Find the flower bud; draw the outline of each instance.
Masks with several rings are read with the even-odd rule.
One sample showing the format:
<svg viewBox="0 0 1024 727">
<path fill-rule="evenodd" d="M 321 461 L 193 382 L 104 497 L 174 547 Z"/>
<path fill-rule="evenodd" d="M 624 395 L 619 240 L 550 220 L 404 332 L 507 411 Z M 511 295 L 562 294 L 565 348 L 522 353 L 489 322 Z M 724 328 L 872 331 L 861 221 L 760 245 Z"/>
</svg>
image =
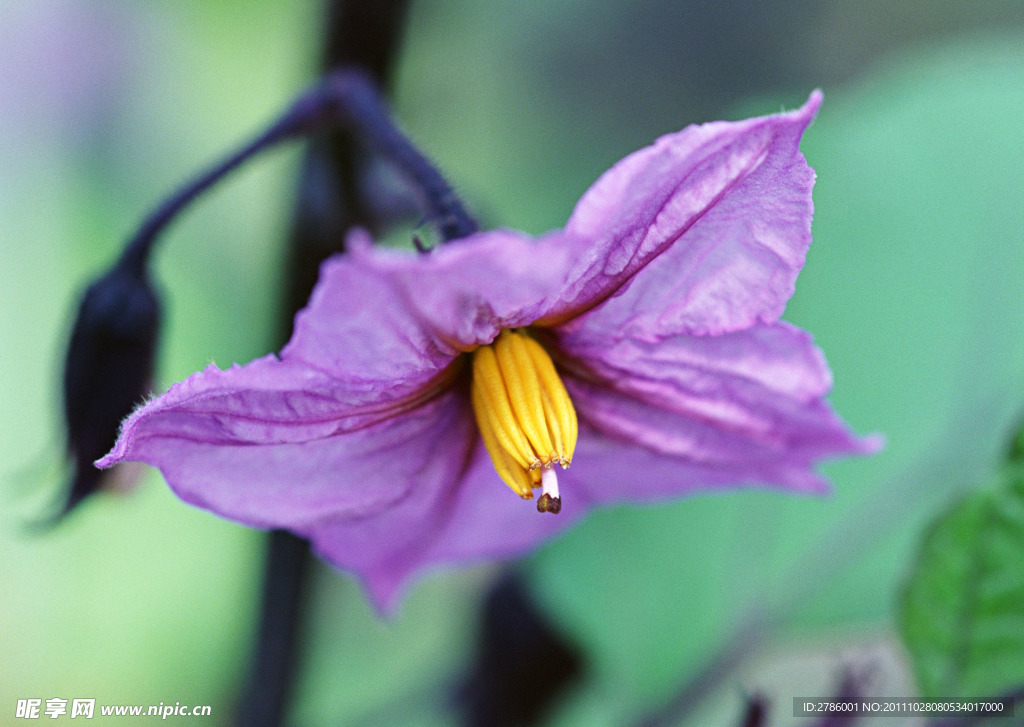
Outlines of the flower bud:
<svg viewBox="0 0 1024 727">
<path fill-rule="evenodd" d="M 79 308 L 66 358 L 63 385 L 65 419 L 67 428 L 67 447 L 74 469 L 71 485 L 60 516 L 67 514 L 81 501 L 100 487 L 104 473 L 94 467 L 93 462 L 111 449 L 116 440 L 120 423 L 147 393 L 152 373 L 160 319 L 160 305 L 143 265 L 118 264 L 87 289 Z"/>
</svg>

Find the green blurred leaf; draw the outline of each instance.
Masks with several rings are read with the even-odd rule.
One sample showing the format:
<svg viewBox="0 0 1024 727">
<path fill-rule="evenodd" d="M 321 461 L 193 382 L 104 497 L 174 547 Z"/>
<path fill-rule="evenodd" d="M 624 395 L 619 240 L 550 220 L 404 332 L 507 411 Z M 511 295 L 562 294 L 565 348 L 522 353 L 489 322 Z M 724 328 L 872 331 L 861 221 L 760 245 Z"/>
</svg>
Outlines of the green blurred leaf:
<svg viewBox="0 0 1024 727">
<path fill-rule="evenodd" d="M 904 596 L 900 618 L 900 631 L 912 657 L 923 696 L 933 698 L 949 697 L 986 698 L 1024 683 L 1024 466 L 1017 464 L 1006 467 L 990 485 L 969 495 L 937 519 L 924 538 L 917 566 Z"/>
</svg>

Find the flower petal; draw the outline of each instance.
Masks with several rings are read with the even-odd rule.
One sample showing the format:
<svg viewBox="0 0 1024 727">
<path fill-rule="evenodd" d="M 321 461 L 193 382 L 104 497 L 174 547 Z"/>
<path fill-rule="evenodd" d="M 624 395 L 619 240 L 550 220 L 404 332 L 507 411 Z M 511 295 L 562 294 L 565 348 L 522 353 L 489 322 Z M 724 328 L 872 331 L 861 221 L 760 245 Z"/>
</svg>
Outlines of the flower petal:
<svg viewBox="0 0 1024 727">
<path fill-rule="evenodd" d="M 323 558 L 359 574 L 381 611 L 394 609 L 402 585 L 416 572 L 432 565 L 510 557 L 523 552 L 570 523 L 585 509 L 581 500 L 556 517 L 538 515 L 532 503 L 521 500 L 499 479 L 481 441 L 465 394 L 456 386 L 403 409 L 380 410 L 354 406 L 351 392 L 335 387 L 330 377 L 295 361 L 279 361 L 272 355 L 224 372 L 211 365 L 139 409 L 127 420 L 115 449 L 97 464 L 104 467 L 128 460 L 146 462 L 158 468 L 180 499 L 236 521 L 260 528 L 288 528 L 311 539 Z"/>
<path fill-rule="evenodd" d="M 331 257 L 322 264 L 318 281 L 307 306 L 296 317 L 292 338 L 281 352 L 282 359 L 301 363 L 324 373 L 352 394 L 364 394 L 367 398 L 390 399 L 406 397 L 428 383 L 450 364 L 458 353 L 419 320 L 408 304 L 404 291 L 371 265 L 364 265 L 364 256 L 351 253 Z"/>
<path fill-rule="evenodd" d="M 680 468 L 678 487 L 681 492 L 698 485 L 768 483 L 803 490 L 821 490 L 825 482 L 811 470 L 816 462 L 825 457 L 875 451 L 879 442 L 855 437 L 824 399 L 832 381 L 823 357 L 807 333 L 782 322 L 718 336 L 668 338 L 655 343 L 639 339 L 618 338 L 591 330 L 565 334 L 558 341 L 560 361 L 567 367 L 566 384 L 581 420 L 606 438 L 626 442 L 675 461 Z M 646 475 L 638 472 L 633 477 L 642 493 Z M 574 467 L 587 459 L 584 451 L 574 456 Z"/>
<path fill-rule="evenodd" d="M 772 464 L 771 468 L 745 467 L 725 467 L 705 462 L 693 461 L 681 456 L 660 453 L 637 445 L 625 438 L 600 433 L 582 424 L 580 440 L 573 463 L 562 484 L 563 510 L 570 503 L 581 499 L 593 506 L 621 503 L 638 504 L 678 498 L 703 492 L 733 490 L 740 488 L 784 487 L 794 493 L 820 494 L 829 490 L 828 480 L 807 467 L 783 463 Z"/>
<path fill-rule="evenodd" d="M 791 295 L 809 245 L 814 174 L 798 149 L 799 139 L 820 105 L 821 93 L 815 92 L 801 109 L 788 113 L 736 122 L 718 122 L 692 127 L 661 138 L 653 145 L 625 158 L 601 177 L 579 201 L 566 227 L 566 240 L 590 240 L 576 243 L 578 259 L 561 302 L 544 323 L 558 323 L 582 312 L 588 323 L 614 330 L 628 326 L 630 336 L 653 338 L 680 333 L 713 334 L 744 328 L 758 321 L 777 321 Z"/>
<path fill-rule="evenodd" d="M 425 401 L 409 402 L 406 408 L 392 406 L 385 412 L 373 407 L 353 407 L 351 393 L 333 386 L 331 379 L 307 367 L 268 356 L 224 372 L 211 365 L 134 412 L 125 423 L 116 446 L 97 466 L 106 467 L 121 461 L 144 461 L 160 469 L 173 490 L 185 501 L 256 527 L 301 528 L 327 517 L 365 515 L 401 498 L 435 450 L 459 446 L 445 438 L 454 434 L 437 430 L 437 421 L 451 419 L 450 409 L 464 407 L 456 392 L 439 393 Z"/>
<path fill-rule="evenodd" d="M 507 230 L 494 230 L 480 233 L 437 248 L 425 255 L 371 247 L 364 231 L 357 231 L 349 237 L 348 247 L 352 252 L 354 266 L 374 279 L 387 281 L 387 285 L 397 293 L 406 309 L 440 346 L 450 351 L 466 351 L 493 341 L 501 330 L 528 325 L 547 313 L 564 284 L 566 274 L 574 263 L 572 247 L 562 244 L 562 234 L 556 233 L 534 240 L 524 234 Z M 365 315 L 375 317 L 377 312 L 370 310 Z"/>
<path fill-rule="evenodd" d="M 401 500 L 375 516 L 361 519 L 339 518 L 323 522 L 309 532 L 317 553 L 335 565 L 358 574 L 378 610 L 386 613 L 394 610 L 409 579 L 426 568 L 457 564 L 472 564 L 519 555 L 572 524 L 586 511 L 586 499 L 575 500 L 556 516 L 538 513 L 533 502 L 522 500 L 499 478 L 482 444 L 475 441 L 468 467 L 457 477 L 452 476 L 444 487 L 417 485 Z M 439 466 L 447 457 L 439 456 L 431 466 Z"/>
</svg>

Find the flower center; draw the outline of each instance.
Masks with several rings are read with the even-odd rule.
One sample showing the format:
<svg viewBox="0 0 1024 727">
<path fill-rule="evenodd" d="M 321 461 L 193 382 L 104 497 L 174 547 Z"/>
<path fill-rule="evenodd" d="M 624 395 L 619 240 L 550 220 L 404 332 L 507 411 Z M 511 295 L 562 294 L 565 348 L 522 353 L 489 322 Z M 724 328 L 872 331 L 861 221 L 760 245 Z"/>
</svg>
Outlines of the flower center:
<svg viewBox="0 0 1024 727">
<path fill-rule="evenodd" d="M 561 506 L 554 463 L 566 469 L 571 462 L 578 434 L 577 418 L 573 405 L 549 355 L 537 341 L 522 332 L 506 329 L 490 344 L 476 349 L 472 354 L 471 399 L 481 436 L 498 474 L 523 499 L 533 498 L 533 488 L 541 487 L 541 496 L 536 504 L 539 512 L 559 513 Z"/>
</svg>

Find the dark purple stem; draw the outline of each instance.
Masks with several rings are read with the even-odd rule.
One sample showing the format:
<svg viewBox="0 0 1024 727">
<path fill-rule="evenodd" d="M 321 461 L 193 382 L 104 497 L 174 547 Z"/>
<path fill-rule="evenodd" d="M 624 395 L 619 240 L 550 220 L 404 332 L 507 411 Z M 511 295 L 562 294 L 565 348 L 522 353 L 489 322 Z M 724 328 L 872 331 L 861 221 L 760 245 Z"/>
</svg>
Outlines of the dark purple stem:
<svg viewBox="0 0 1024 727">
<path fill-rule="evenodd" d="M 355 130 L 375 149 L 393 163 L 412 180 L 416 189 L 421 193 L 428 217 L 437 224 L 442 236 L 445 241 L 466 237 L 477 230 L 476 222 L 467 212 L 455 192 L 432 163 L 417 149 L 392 121 L 386 103 L 379 93 L 375 84 L 363 73 L 351 70 L 344 70 L 329 76 L 325 84 L 326 98 L 340 100 L 344 104 L 339 110 Z"/>
<path fill-rule="evenodd" d="M 356 158 L 358 151 L 350 136 L 332 131 L 314 140 L 307 151 L 301 175 L 294 224 L 287 257 L 288 273 L 280 323 L 281 341 L 288 339 L 295 313 L 304 306 L 315 283 L 320 263 L 327 257 L 342 250 L 345 230 L 367 219 L 360 204 Z M 299 654 L 298 637 L 303 618 L 311 562 L 309 542 L 286 531 L 272 531 L 268 537 L 259 631 L 251 662 L 249 682 L 238 709 L 237 725 L 241 727 L 275 727 L 283 723 L 293 686 Z M 359 66 L 380 87 L 389 76 L 407 11 L 407 0 L 381 0 L 371 3 L 338 0 L 329 4 L 324 66 L 328 73 L 339 67 Z"/>
<path fill-rule="evenodd" d="M 282 723 L 292 690 L 298 657 L 298 639 L 304 608 L 304 594 L 311 564 L 308 542 L 285 531 L 271 531 L 268 536 L 259 628 L 255 651 L 251 662 L 248 687 L 237 708 L 238 714 L 236 724 L 240 727 L 276 727 Z"/>
<path fill-rule="evenodd" d="M 402 171 L 420 195 L 428 219 L 436 224 L 444 241 L 460 238 L 476 232 L 477 226 L 454 191 L 431 161 L 419 151 L 397 126 L 371 72 L 353 66 L 329 72 L 320 84 L 301 96 L 283 115 L 255 138 L 173 194 L 147 218 L 125 248 L 119 264 L 138 271 L 144 268 L 153 245 L 159 235 L 176 216 L 202 193 L 257 154 L 285 140 L 313 135 L 333 127 L 343 126 L 361 138 L 375 151 L 388 159 Z"/>
<path fill-rule="evenodd" d="M 153 244 L 167 225 L 188 205 L 213 185 L 258 153 L 286 139 L 294 137 L 306 131 L 309 125 L 308 120 L 297 115 L 295 107 L 261 134 L 238 150 L 180 189 L 168 198 L 144 220 L 142 225 L 126 246 L 117 265 L 139 272 L 145 269 Z"/>
</svg>

